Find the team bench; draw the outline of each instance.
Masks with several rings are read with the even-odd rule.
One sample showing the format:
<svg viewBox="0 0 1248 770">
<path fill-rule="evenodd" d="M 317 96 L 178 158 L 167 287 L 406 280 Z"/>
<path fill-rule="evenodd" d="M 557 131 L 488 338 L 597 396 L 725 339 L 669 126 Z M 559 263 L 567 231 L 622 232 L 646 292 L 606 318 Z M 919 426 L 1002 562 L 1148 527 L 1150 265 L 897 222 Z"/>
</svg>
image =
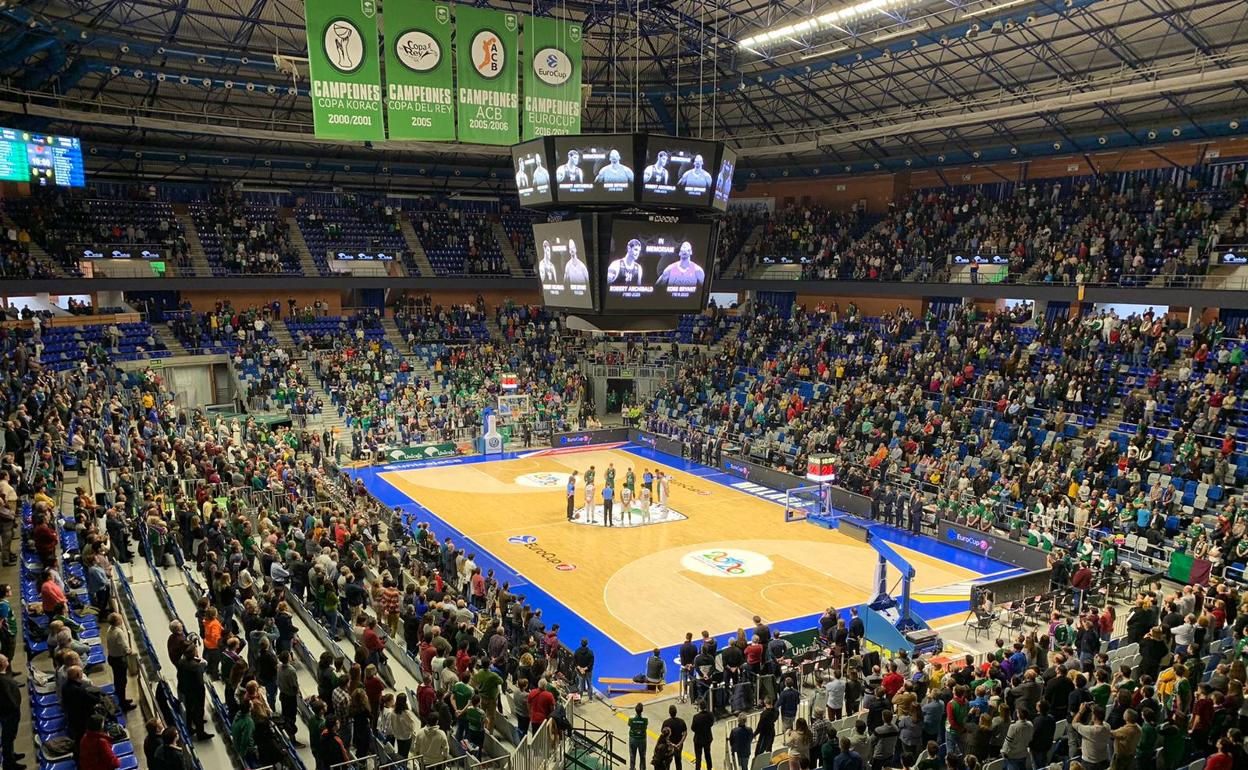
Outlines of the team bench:
<svg viewBox="0 0 1248 770">
<path fill-rule="evenodd" d="M 663 689 L 663 683 L 657 683 L 637 682 L 630 678 L 612 677 L 600 677 L 599 682 L 606 685 L 608 695 L 616 694 L 646 692 L 657 692 Z"/>
</svg>

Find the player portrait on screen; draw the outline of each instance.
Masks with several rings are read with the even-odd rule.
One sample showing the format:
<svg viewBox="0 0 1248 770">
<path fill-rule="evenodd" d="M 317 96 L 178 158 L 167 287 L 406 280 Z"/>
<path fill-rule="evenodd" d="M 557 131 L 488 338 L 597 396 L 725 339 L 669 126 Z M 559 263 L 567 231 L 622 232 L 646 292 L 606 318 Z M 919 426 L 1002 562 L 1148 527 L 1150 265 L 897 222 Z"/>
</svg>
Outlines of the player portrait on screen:
<svg viewBox="0 0 1248 770">
<path fill-rule="evenodd" d="M 557 267 L 552 260 L 552 250 L 549 240 L 544 240 L 542 244 L 543 255 L 538 267 L 539 279 L 542 284 L 555 284 L 559 283 Z"/>
<path fill-rule="evenodd" d="M 534 156 L 534 166 L 531 177 L 533 185 L 539 187 L 549 185 L 549 172 L 544 166 L 541 154 Z"/>
<path fill-rule="evenodd" d="M 693 158 L 693 167 L 686 171 L 679 179 L 678 186 L 700 193 L 710 188 L 712 181 L 710 174 L 703 168 L 704 164 L 703 156 L 699 154 Z"/>
<path fill-rule="evenodd" d="M 615 284 L 637 286 L 642 285 L 643 267 L 638 260 L 642 250 L 642 242 L 635 238 L 628 241 L 624 257 L 612 261 L 608 267 L 607 280 L 609 284 Z"/>
<path fill-rule="evenodd" d="M 516 187 L 521 190 L 530 187 L 530 182 L 529 177 L 524 168 L 525 163 L 524 160 L 520 160 L 517 169 L 515 176 Z"/>
<path fill-rule="evenodd" d="M 724 159 L 716 183 L 716 197 L 726 199 L 730 191 L 733 177 L 733 162 Z"/>
<path fill-rule="evenodd" d="M 693 247 L 689 241 L 683 241 L 678 252 L 679 260 L 667 266 L 656 281 L 656 286 L 696 288 L 701 286 L 705 279 L 705 273 L 702 267 L 692 261 Z"/>
<path fill-rule="evenodd" d="M 571 286 L 580 286 L 589 283 L 589 273 L 586 265 L 580 258 L 576 241 L 568 239 L 568 260 L 564 266 L 564 277 L 567 284 Z"/>
<path fill-rule="evenodd" d="M 582 183 L 584 180 L 584 174 L 579 165 L 580 161 L 580 152 L 574 149 L 567 152 L 567 162 L 556 169 L 556 179 L 559 184 L 567 184 Z"/>
<path fill-rule="evenodd" d="M 595 184 L 602 184 L 611 186 L 632 183 L 634 177 L 631 169 L 621 163 L 621 156 L 618 150 L 612 148 L 608 155 L 608 164 L 600 169 L 595 179 Z"/>
<path fill-rule="evenodd" d="M 660 150 L 653 164 L 645 168 L 643 174 L 643 182 L 647 184 L 662 185 L 667 185 L 670 173 L 667 167 L 670 157 L 667 151 Z"/>
</svg>

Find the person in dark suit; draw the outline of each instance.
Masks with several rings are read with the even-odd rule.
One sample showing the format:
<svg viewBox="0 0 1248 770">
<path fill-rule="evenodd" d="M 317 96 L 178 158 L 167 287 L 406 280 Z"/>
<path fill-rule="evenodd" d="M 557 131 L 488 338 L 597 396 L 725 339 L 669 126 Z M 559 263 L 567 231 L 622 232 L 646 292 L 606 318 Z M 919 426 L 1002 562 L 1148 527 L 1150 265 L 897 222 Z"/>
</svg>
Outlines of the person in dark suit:
<svg viewBox="0 0 1248 770">
<path fill-rule="evenodd" d="M 776 733 L 776 724 L 779 718 L 779 713 L 770 697 L 764 700 L 764 708 L 760 714 L 753 734 L 756 741 L 754 755 L 757 756 L 771 751 L 773 746 Z"/>
<path fill-rule="evenodd" d="M 86 677 L 81 666 L 71 666 L 66 673 L 66 681 L 62 689 L 61 704 L 65 713 L 67 732 L 76 747 L 87 730 L 88 720 L 96 710 L 106 699 L 106 695 Z"/>
<path fill-rule="evenodd" d="M 181 659 L 177 661 L 177 688 L 185 709 L 188 726 L 194 731 L 196 740 L 209 740 L 214 736 L 206 731 L 205 706 L 206 697 L 204 676 L 207 669 L 207 662 L 198 654 L 197 644 L 192 643 L 184 651 Z"/>
<path fill-rule="evenodd" d="M 11 671 L 8 657 L 0 653 L 0 715 L 0 751 L 3 761 L 4 770 L 24 770 L 25 766 L 18 763 L 25 756 L 15 753 L 14 746 L 20 722 L 20 709 L 23 689 L 17 684 Z"/>
</svg>

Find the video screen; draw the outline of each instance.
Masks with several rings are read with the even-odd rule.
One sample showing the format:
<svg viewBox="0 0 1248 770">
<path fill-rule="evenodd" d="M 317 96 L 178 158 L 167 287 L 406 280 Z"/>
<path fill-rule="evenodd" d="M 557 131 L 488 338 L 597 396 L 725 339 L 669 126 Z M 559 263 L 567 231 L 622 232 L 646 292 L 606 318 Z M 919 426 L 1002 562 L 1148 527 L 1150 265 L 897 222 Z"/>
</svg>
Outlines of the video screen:
<svg viewBox="0 0 1248 770">
<path fill-rule="evenodd" d="M 655 221 L 651 219 L 617 217 L 612 222 L 610 248 L 604 261 L 604 291 L 603 308 L 606 312 L 627 310 L 682 313 L 700 311 L 712 273 L 711 228 L 710 224 Z"/>
<path fill-rule="evenodd" d="M 642 172 L 642 202 L 675 205 L 706 205 L 710 203 L 714 180 L 712 176 L 717 150 L 715 143 L 672 137 L 652 136 L 647 139 L 645 166 Z"/>
<path fill-rule="evenodd" d="M 632 135 L 585 136 L 554 137 L 555 181 L 559 203 L 599 203 L 630 202 L 634 201 L 634 158 Z"/>
<path fill-rule="evenodd" d="M 519 200 L 522 205 L 529 205 L 553 202 L 553 194 L 551 186 L 551 175 L 547 155 L 547 144 L 544 138 L 512 146 L 513 167 Z"/>
<path fill-rule="evenodd" d="M 717 209 L 723 211 L 727 210 L 729 198 L 736 166 L 737 154 L 732 150 L 724 146 L 719 170 L 716 178 L 712 206 Z"/>
<path fill-rule="evenodd" d="M 0 127 L 0 181 L 21 181 L 44 186 L 79 187 L 85 186 L 85 171 L 79 138 L 37 134 Z"/>
<path fill-rule="evenodd" d="M 537 272 L 541 285 L 544 301 L 547 306 L 574 309 L 590 310 L 594 309 L 588 247 L 581 221 L 574 219 L 567 221 L 552 223 L 537 223 L 533 225 L 534 238 L 538 255 Z"/>
</svg>

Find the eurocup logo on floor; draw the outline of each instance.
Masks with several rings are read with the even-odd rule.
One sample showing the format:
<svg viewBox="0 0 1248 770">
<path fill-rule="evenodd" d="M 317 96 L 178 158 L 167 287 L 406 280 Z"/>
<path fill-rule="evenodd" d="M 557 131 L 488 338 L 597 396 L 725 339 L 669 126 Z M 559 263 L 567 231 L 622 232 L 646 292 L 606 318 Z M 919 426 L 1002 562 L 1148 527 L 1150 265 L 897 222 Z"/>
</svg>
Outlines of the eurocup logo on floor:
<svg viewBox="0 0 1248 770">
<path fill-rule="evenodd" d="M 980 539 L 962 534 L 951 528 L 947 530 L 947 537 L 951 540 L 975 547 L 986 552 L 991 545 L 987 539 Z"/>
<path fill-rule="evenodd" d="M 680 559 L 682 566 L 691 571 L 715 577 L 736 578 L 756 577 L 770 571 L 775 564 L 766 556 L 752 551 L 732 548 L 709 548 L 687 554 Z"/>
</svg>

